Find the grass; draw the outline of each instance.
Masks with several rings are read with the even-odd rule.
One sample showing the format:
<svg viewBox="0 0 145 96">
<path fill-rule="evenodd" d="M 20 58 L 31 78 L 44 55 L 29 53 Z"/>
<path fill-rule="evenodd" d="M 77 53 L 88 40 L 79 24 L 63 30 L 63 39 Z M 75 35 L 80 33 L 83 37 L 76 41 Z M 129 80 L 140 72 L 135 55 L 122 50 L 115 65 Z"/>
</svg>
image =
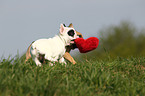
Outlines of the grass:
<svg viewBox="0 0 145 96">
<path fill-rule="evenodd" d="M 80 62 L 75 65 L 68 63 L 67 66 L 66 66 L 59 64 L 52 66 L 45 65 L 41 67 L 37 67 L 33 61 L 29 60 L 27 64 L 24 64 L 23 60 L 21 58 L 17 57 L 17 58 L 9 60 L 10 59 L 2 59 L 0 62 L 0 96 L 108 96 L 106 95 L 113 96 L 145 96 L 145 58 L 143 57 L 133 58 L 133 57 L 128 59 L 124 58 L 119 58 L 119 57 L 113 60 L 104 60 L 106 61 L 98 60 L 88 60 Z"/>
</svg>

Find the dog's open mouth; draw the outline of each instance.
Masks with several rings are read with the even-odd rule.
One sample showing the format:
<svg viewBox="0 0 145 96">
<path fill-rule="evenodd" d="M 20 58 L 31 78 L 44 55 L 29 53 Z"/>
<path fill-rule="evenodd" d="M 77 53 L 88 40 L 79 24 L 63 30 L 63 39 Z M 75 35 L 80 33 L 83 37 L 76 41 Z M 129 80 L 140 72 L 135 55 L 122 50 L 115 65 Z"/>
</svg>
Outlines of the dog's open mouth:
<svg viewBox="0 0 145 96">
<path fill-rule="evenodd" d="M 70 43 L 72 44 L 76 43 L 74 41 L 76 39 L 73 39 L 73 40 L 72 39 Z"/>
<path fill-rule="evenodd" d="M 74 39 L 73 40 L 72 39 L 70 43 L 72 44 L 75 44 L 74 40 L 76 40 Z M 82 35 L 78 35 L 76 39 L 79 38 L 82 38 L 80 36 Z"/>
<path fill-rule="evenodd" d="M 76 49 L 77 47 L 74 41 L 76 40 L 74 39 L 72 40 L 71 41 L 71 46 L 73 47 L 71 47 L 74 51 L 75 47 Z"/>
</svg>

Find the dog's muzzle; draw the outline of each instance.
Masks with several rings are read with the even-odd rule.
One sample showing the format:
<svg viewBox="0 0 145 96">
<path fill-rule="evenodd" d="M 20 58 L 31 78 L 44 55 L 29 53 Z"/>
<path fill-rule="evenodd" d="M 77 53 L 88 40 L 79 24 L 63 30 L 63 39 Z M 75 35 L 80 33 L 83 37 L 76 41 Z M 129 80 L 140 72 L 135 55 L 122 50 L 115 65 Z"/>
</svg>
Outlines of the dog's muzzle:
<svg viewBox="0 0 145 96">
<path fill-rule="evenodd" d="M 73 39 L 73 40 L 72 39 L 70 43 L 72 44 L 76 43 L 74 41 L 76 39 Z"/>
</svg>

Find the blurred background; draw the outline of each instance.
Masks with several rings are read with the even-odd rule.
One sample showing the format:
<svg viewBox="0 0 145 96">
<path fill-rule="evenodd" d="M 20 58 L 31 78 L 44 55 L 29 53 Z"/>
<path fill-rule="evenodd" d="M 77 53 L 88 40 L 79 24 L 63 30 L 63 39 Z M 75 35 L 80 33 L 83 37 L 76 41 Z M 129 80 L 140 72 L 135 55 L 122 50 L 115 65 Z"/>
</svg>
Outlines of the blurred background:
<svg viewBox="0 0 145 96">
<path fill-rule="evenodd" d="M 123 57 L 123 58 L 130 57 L 136 57 L 145 56 L 145 29 L 140 29 L 136 28 L 134 24 L 128 21 L 122 21 L 120 24 L 116 25 L 111 25 L 100 30 L 101 33 L 99 34 L 100 42 L 98 48 L 96 50 L 89 52 L 86 54 L 82 54 L 78 56 L 80 58 L 77 60 L 82 59 L 80 60 L 84 59 L 86 60 L 91 59 L 105 59 Z"/>
<path fill-rule="evenodd" d="M 123 57 L 134 56 L 145 56 L 145 11 L 144 13 L 145 7 L 145 0 L 22 0 L 1 0 L 0 3 L 0 56 L 3 58 L 7 58 L 10 56 L 12 57 L 18 54 L 23 55 L 26 51 L 31 42 L 40 38 L 49 38 L 55 36 L 59 32 L 59 28 L 61 23 L 66 23 L 64 24 L 68 25 L 72 22 L 76 30 L 82 33 L 85 39 L 91 37 L 91 36 L 98 37 L 100 41 L 100 43 L 97 49 L 86 54 L 82 54 L 76 49 L 70 54 L 83 58 L 95 58 L 93 59 L 99 58 L 114 57 L 119 56 Z"/>
</svg>

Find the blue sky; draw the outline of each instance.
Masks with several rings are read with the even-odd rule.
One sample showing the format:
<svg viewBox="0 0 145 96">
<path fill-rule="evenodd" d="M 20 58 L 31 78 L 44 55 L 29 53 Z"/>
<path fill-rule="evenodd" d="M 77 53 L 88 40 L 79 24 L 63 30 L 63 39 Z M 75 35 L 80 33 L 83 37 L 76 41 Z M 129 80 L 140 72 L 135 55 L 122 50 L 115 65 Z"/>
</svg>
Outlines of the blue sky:
<svg viewBox="0 0 145 96">
<path fill-rule="evenodd" d="M 59 28 L 61 23 L 66 23 L 64 24 L 68 25 L 72 22 L 75 28 L 75 29 L 83 34 L 84 38 L 87 38 L 91 36 L 99 37 L 100 29 L 104 28 L 104 26 L 115 25 L 120 23 L 120 21 L 125 20 L 131 21 L 133 23 L 139 28 L 145 28 L 145 0 L 0 0 L 0 56 L 3 56 L 7 58 L 10 55 L 14 56 L 18 53 L 16 52 L 19 51 L 19 54 L 24 54 L 22 53 L 26 52 L 27 48 L 31 42 L 40 38 L 48 38 L 52 37 L 59 32 Z"/>
</svg>

